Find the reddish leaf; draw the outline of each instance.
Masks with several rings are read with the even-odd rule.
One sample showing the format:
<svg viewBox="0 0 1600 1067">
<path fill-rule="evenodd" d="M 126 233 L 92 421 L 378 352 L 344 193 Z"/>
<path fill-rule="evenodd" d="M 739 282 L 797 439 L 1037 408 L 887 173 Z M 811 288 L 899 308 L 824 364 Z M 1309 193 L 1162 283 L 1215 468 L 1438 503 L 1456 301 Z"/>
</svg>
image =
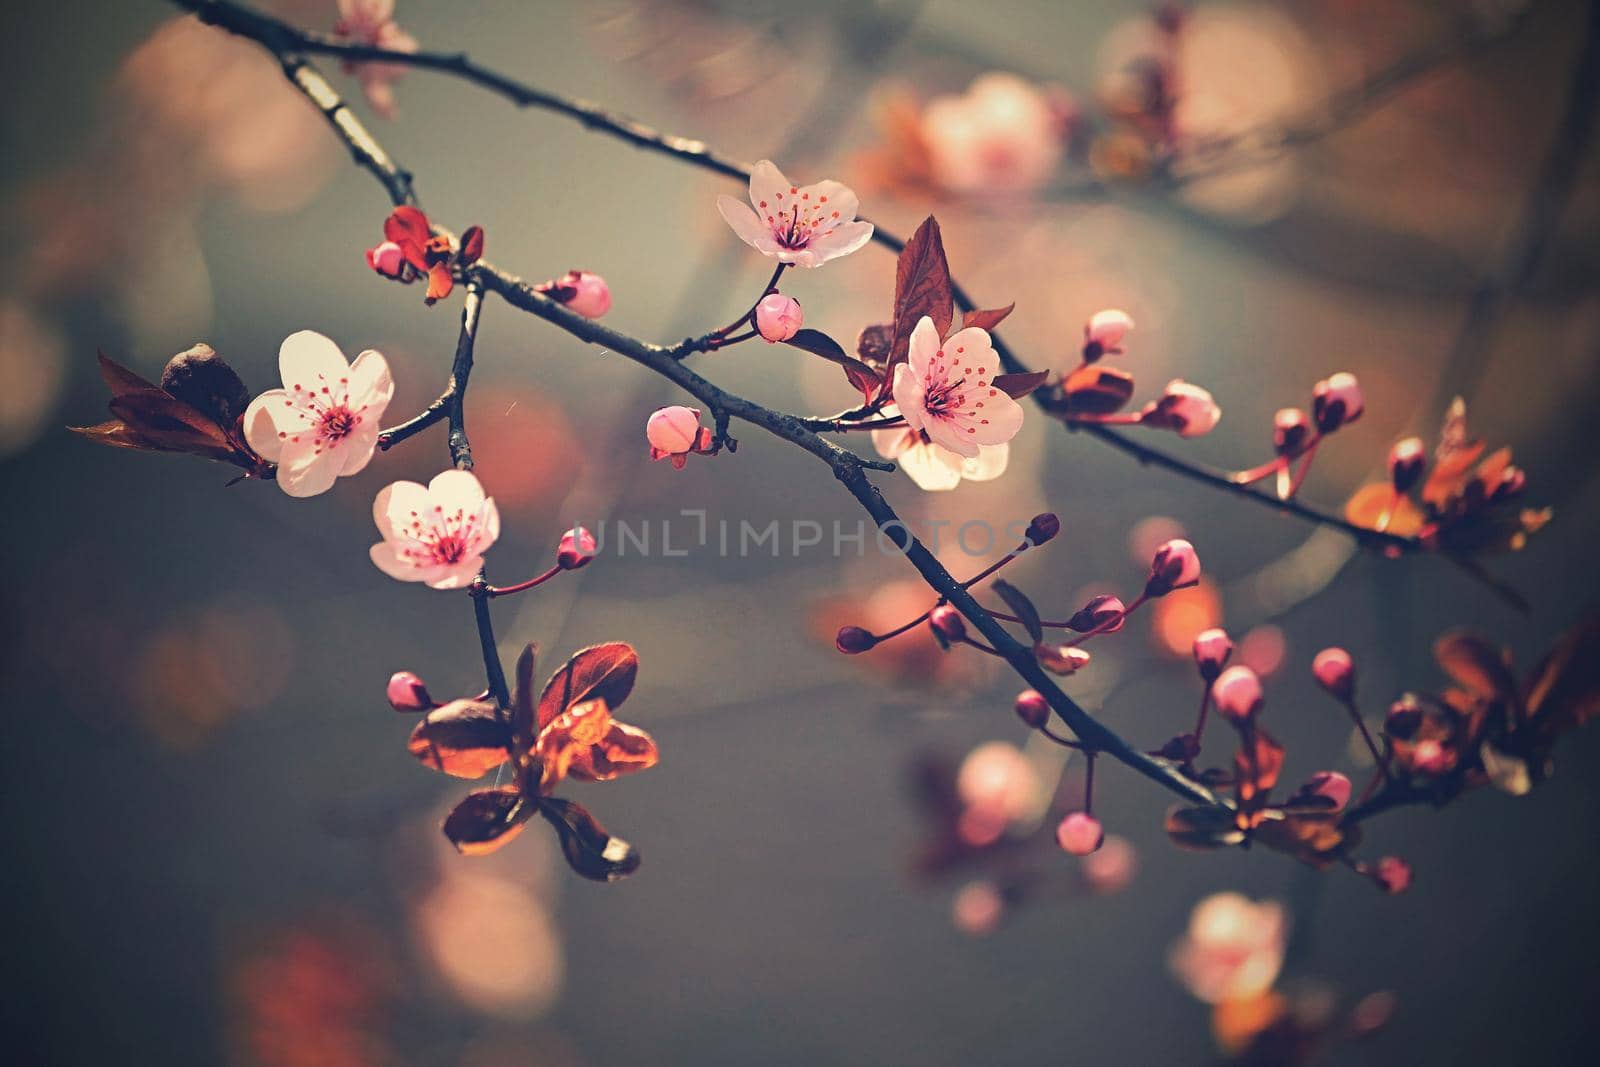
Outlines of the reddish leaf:
<svg viewBox="0 0 1600 1067">
<path fill-rule="evenodd" d="M 476 778 L 509 759 L 513 731 L 492 703 L 460 699 L 429 711 L 413 731 L 408 743 L 408 750 L 424 764 L 456 777 Z"/>
<path fill-rule="evenodd" d="M 1516 700 L 1518 691 L 1504 652 L 1474 634 L 1461 630 L 1453 630 L 1436 639 L 1433 651 L 1438 664 L 1453 680 L 1476 696 L 1488 700 Z"/>
<path fill-rule="evenodd" d="M 1600 616 L 1590 616 L 1571 629 L 1532 673 L 1526 687 L 1525 704 L 1530 718 L 1552 732 L 1583 725 L 1600 714 Z"/>
<path fill-rule="evenodd" d="M 1291 814 L 1284 818 L 1264 822 L 1255 831 L 1253 839 L 1277 851 L 1290 855 L 1317 869 L 1324 869 L 1339 861 L 1344 852 L 1359 843 L 1359 826 L 1343 827 L 1335 814 Z"/>
<path fill-rule="evenodd" d="M 535 803 L 527 801 L 514 786 L 469 793 L 448 815 L 442 826 L 444 834 L 462 854 L 479 855 L 495 851 L 520 833 L 524 824 L 536 810 Z"/>
<path fill-rule="evenodd" d="M 964 313 L 962 322 L 963 328 L 976 327 L 992 332 L 1011 314 L 1015 307 L 1015 302 L 1003 308 L 993 309 L 975 309 Z"/>
<path fill-rule="evenodd" d="M 883 386 L 883 381 L 877 373 L 864 364 L 845 364 L 843 368 L 848 381 L 852 386 L 862 393 L 865 400 L 870 402 Z"/>
<path fill-rule="evenodd" d="M 930 317 L 940 337 L 945 336 L 952 322 L 954 307 L 950 274 L 937 221 L 931 214 L 915 232 L 899 256 L 897 267 L 894 306 L 893 340 L 887 364 L 891 367 L 907 358 L 910 334 L 923 316 Z"/>
<path fill-rule="evenodd" d="M 1127 372 L 1100 364 L 1083 365 L 1071 373 L 1063 383 L 1069 413 L 1094 414 L 1108 414 L 1116 412 L 1126 405 L 1134 391 L 1134 379 Z"/>
<path fill-rule="evenodd" d="M 992 584 L 993 591 L 1002 598 L 1021 621 L 1034 643 L 1041 643 L 1043 636 L 1043 629 L 1038 611 L 1027 596 L 1018 589 L 1006 581 L 997 579 Z"/>
<path fill-rule="evenodd" d="M 454 282 L 448 265 L 443 262 L 439 262 L 427 270 L 428 284 L 424 302 L 430 305 L 448 296 L 453 290 Z"/>
<path fill-rule="evenodd" d="M 803 327 L 784 343 L 837 363 L 857 362 L 850 357 L 840 344 L 828 335 L 820 331 Z"/>
<path fill-rule="evenodd" d="M 538 728 L 535 717 L 534 681 L 537 659 L 537 643 L 529 643 L 519 656 L 515 669 L 513 701 L 511 711 L 511 722 L 516 750 L 520 754 L 525 752 L 531 747 Z"/>
<path fill-rule="evenodd" d="M 541 694 L 537 707 L 537 724 L 540 730 L 573 705 L 590 700 L 603 699 L 611 710 L 619 707 L 633 689 L 639 660 L 634 649 L 624 642 L 611 642 L 584 649 L 576 653 L 550 678 Z"/>
<path fill-rule="evenodd" d="M 431 226 L 425 214 L 414 207 L 401 206 L 394 209 L 384 224 L 385 237 L 400 246 L 411 266 L 419 272 L 425 272 L 430 268 L 425 253 L 425 247 L 431 237 Z"/>
<path fill-rule="evenodd" d="M 1225 808 L 1209 807 L 1173 808 L 1166 813 L 1164 828 L 1174 844 L 1187 850 L 1206 850 L 1237 845 L 1243 842 L 1245 835 L 1238 827 L 1233 813 Z"/>
<path fill-rule="evenodd" d="M 572 869 L 583 877 L 596 881 L 613 882 L 632 874 L 640 864 L 640 855 L 628 842 L 612 835 L 581 805 L 564 799 L 550 797 L 540 801 L 539 812 L 558 831 L 564 855 Z"/>
<path fill-rule="evenodd" d="M 653 738 L 643 730 L 614 720 L 604 698 L 597 698 L 577 703 L 555 717 L 539 734 L 535 751 L 542 765 L 540 789 L 547 793 L 562 779 L 569 776 L 579 781 L 604 781 L 652 767 L 659 761 L 659 753 Z"/>
<path fill-rule="evenodd" d="M 1050 375 L 1048 371 L 1040 371 L 996 375 L 991 382 L 992 386 L 1005 392 L 1014 399 L 1020 399 L 1028 395 L 1045 383 Z"/>
<path fill-rule="evenodd" d="M 459 255 L 460 261 L 464 264 L 471 264 L 477 261 L 483 254 L 485 242 L 485 236 L 482 227 L 477 225 L 471 225 L 461 236 L 461 242 Z"/>
<path fill-rule="evenodd" d="M 1268 793 L 1277 782 L 1284 763 L 1284 749 L 1268 734 L 1258 727 L 1254 727 L 1235 756 L 1236 792 L 1241 810 L 1254 811 L 1265 803 Z"/>
<path fill-rule="evenodd" d="M 97 356 L 101 375 L 114 398 L 131 392 L 158 391 L 159 386 L 143 378 L 128 368 L 112 360 L 102 352 L 97 352 Z"/>
</svg>

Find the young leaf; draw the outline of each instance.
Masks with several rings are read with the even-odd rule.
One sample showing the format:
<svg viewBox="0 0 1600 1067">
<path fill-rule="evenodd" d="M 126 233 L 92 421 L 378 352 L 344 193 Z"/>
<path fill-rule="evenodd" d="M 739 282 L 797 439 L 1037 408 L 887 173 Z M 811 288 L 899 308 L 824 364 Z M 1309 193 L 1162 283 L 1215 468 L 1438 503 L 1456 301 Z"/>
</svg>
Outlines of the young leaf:
<svg viewBox="0 0 1600 1067">
<path fill-rule="evenodd" d="M 963 313 L 962 328 L 975 327 L 991 332 L 999 326 L 1015 308 L 1015 302 L 1002 308 L 992 309 L 976 309 Z"/>
<path fill-rule="evenodd" d="M 827 334 L 811 328 L 802 328 L 784 343 L 822 357 L 831 361 L 843 363 L 851 358 L 841 345 Z"/>
<path fill-rule="evenodd" d="M 596 881 L 613 882 L 630 875 L 640 864 L 640 855 L 627 841 L 612 835 L 579 803 L 548 796 L 539 802 L 539 812 L 558 831 L 564 855 L 572 869 L 583 877 Z"/>
<path fill-rule="evenodd" d="M 896 274 L 893 341 L 887 362 L 890 367 L 907 359 L 910 336 L 918 321 L 925 316 L 930 317 L 940 337 L 948 334 L 954 311 L 951 278 L 937 221 L 931 214 L 915 232 L 899 256 Z"/>
<path fill-rule="evenodd" d="M 537 643 L 529 643 L 519 656 L 515 669 L 514 687 L 511 714 L 511 724 L 518 753 L 524 753 L 531 746 L 536 733 L 534 683 L 537 659 Z"/>
<path fill-rule="evenodd" d="M 424 764 L 456 777 L 476 778 L 505 762 L 509 755 L 513 732 L 494 704 L 460 698 L 430 711 L 413 731 L 408 743 L 408 750 Z"/>
<path fill-rule="evenodd" d="M 1164 824 L 1166 832 L 1178 847 L 1188 850 L 1205 850 L 1237 845 L 1243 842 L 1245 835 L 1238 827 L 1232 812 L 1225 809 L 1209 807 L 1175 808 L 1168 811 Z"/>
<path fill-rule="evenodd" d="M 612 642 L 584 649 L 574 654 L 547 682 L 538 702 L 538 725 L 541 730 L 553 720 L 573 705 L 595 699 L 603 699 L 612 711 L 620 706 L 632 690 L 637 673 L 638 659 L 634 649 L 624 642 Z"/>
<path fill-rule="evenodd" d="M 1516 701 L 1517 688 L 1504 652 L 1478 636 L 1459 629 L 1447 632 L 1436 640 L 1433 651 L 1439 666 L 1457 683 L 1476 696 L 1491 700 L 1499 699 Z"/>
<path fill-rule="evenodd" d="M 133 392 L 150 391 L 159 391 L 158 386 L 140 376 L 128 368 L 112 360 L 102 352 L 96 352 L 101 375 L 113 397 Z"/>
<path fill-rule="evenodd" d="M 996 375 L 991 382 L 992 386 L 1006 393 L 1014 399 L 1020 399 L 1028 395 L 1045 383 L 1049 377 L 1049 371 L 1042 371 Z"/>
<path fill-rule="evenodd" d="M 518 789 L 510 786 L 470 793 L 452 810 L 443 823 L 443 832 L 460 853 L 471 855 L 480 855 L 494 851 L 515 837 L 535 811 L 534 803 L 526 801 Z"/>
<path fill-rule="evenodd" d="M 1562 637 L 1553 651 L 1533 671 L 1526 685 L 1525 703 L 1529 717 L 1543 729 L 1553 733 L 1579 726 L 1600 715 L 1600 616 L 1590 616 L 1582 620 Z"/>
<path fill-rule="evenodd" d="M 1134 381 L 1131 375 L 1119 369 L 1098 364 L 1080 366 L 1069 375 L 1063 384 L 1066 396 L 1069 413 L 1094 414 L 1111 414 L 1124 407 L 1134 392 Z"/>
<path fill-rule="evenodd" d="M 1041 643 L 1043 636 L 1043 629 L 1038 611 L 1027 596 L 1011 584 L 1001 579 L 997 579 L 992 584 L 993 591 L 1002 598 L 1011 609 L 1012 613 L 1018 616 L 1035 644 Z"/>
</svg>

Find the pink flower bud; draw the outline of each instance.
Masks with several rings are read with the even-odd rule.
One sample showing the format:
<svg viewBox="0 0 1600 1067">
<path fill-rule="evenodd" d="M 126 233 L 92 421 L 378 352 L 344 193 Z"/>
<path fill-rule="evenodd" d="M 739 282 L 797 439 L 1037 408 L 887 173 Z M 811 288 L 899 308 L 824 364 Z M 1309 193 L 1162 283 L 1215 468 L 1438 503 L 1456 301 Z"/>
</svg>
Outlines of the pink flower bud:
<svg viewBox="0 0 1600 1067">
<path fill-rule="evenodd" d="M 941 604 L 933 609 L 929 617 L 929 625 L 949 641 L 961 641 L 966 635 L 965 622 L 959 611 L 948 604 Z"/>
<path fill-rule="evenodd" d="M 1408 740 L 1416 734 L 1422 723 L 1424 715 L 1421 705 L 1414 696 L 1407 694 L 1392 704 L 1387 712 L 1384 725 L 1384 733 L 1389 737 L 1401 740 Z"/>
<path fill-rule="evenodd" d="M 1048 543 L 1060 532 L 1060 521 L 1054 513 L 1041 513 L 1032 519 L 1025 533 L 1025 538 L 1029 544 L 1035 547 Z"/>
<path fill-rule="evenodd" d="M 1391 483 L 1397 493 L 1406 493 L 1417 484 L 1426 467 L 1427 455 L 1424 443 L 1420 437 L 1410 437 L 1397 442 L 1391 449 L 1388 459 L 1388 465 Z"/>
<path fill-rule="evenodd" d="M 1310 418 L 1299 408 L 1283 408 L 1274 414 L 1274 451 L 1279 457 L 1296 458 L 1303 450 L 1311 432 Z"/>
<path fill-rule="evenodd" d="M 1163 596 L 1177 589 L 1197 584 L 1201 574 L 1201 565 L 1194 547 L 1189 541 L 1182 539 L 1172 539 L 1159 546 L 1153 557 L 1151 571 L 1145 590 L 1145 597 Z"/>
<path fill-rule="evenodd" d="M 1086 856 L 1097 851 L 1104 841 L 1104 830 L 1099 820 L 1086 812 L 1073 812 L 1065 817 L 1057 827 L 1056 836 L 1059 845 L 1064 851 L 1077 856 Z"/>
<path fill-rule="evenodd" d="M 1342 811 L 1349 801 L 1352 791 L 1352 785 L 1348 777 L 1338 772 L 1322 771 L 1313 775 L 1301 790 L 1303 794 L 1318 796 L 1325 798 L 1331 802 L 1331 811 Z"/>
<path fill-rule="evenodd" d="M 1048 721 L 1051 711 L 1050 705 L 1044 696 L 1036 690 L 1028 689 L 1018 694 L 1014 704 L 1014 708 L 1019 718 L 1032 729 L 1038 729 Z"/>
<path fill-rule="evenodd" d="M 1121 599 L 1113 595 L 1102 594 L 1092 598 L 1068 620 L 1069 627 L 1080 633 L 1084 633 L 1097 630 L 1107 633 L 1120 630 L 1124 624 L 1125 606 Z"/>
<path fill-rule="evenodd" d="M 1224 670 L 1212 685 L 1212 697 L 1220 713 L 1237 722 L 1247 721 L 1260 710 L 1263 700 L 1262 686 L 1258 675 L 1248 667 L 1237 665 Z"/>
<path fill-rule="evenodd" d="M 804 319 L 800 304 L 794 298 L 778 293 L 770 293 L 756 305 L 755 322 L 758 334 L 770 343 L 785 341 L 794 336 L 803 326 Z"/>
<path fill-rule="evenodd" d="M 700 411 L 679 405 L 660 408 L 650 416 L 647 422 L 647 437 L 652 448 L 663 455 L 680 455 L 688 453 L 696 447 L 700 433 Z"/>
<path fill-rule="evenodd" d="M 393 674 L 387 685 L 386 695 L 391 705 L 397 712 L 418 712 L 427 710 L 436 706 L 421 679 L 410 671 L 401 671 Z"/>
<path fill-rule="evenodd" d="M 843 626 L 836 635 L 836 649 L 842 653 L 849 655 L 859 654 L 869 650 L 875 646 L 878 641 L 877 637 L 865 629 L 855 626 Z"/>
<path fill-rule="evenodd" d="M 397 279 L 402 276 L 406 263 L 404 252 L 397 243 L 385 241 L 366 252 L 366 260 L 371 269 L 388 278 Z"/>
<path fill-rule="evenodd" d="M 558 565 L 565 570 L 575 570 L 586 566 L 595 556 L 597 549 L 596 539 L 585 527 L 577 526 L 564 533 L 560 540 L 558 550 Z"/>
<path fill-rule="evenodd" d="M 1321 686 L 1338 700 L 1348 703 L 1353 697 L 1355 684 L 1355 669 L 1352 658 L 1346 650 L 1335 646 L 1321 650 L 1315 657 L 1312 666 L 1313 675 Z"/>
<path fill-rule="evenodd" d="M 1168 384 L 1162 397 L 1146 406 L 1141 413 L 1141 423 L 1152 428 L 1173 430 L 1183 437 L 1199 436 L 1210 432 L 1220 420 L 1221 413 L 1211 394 L 1205 389 L 1178 379 L 1172 379 Z"/>
<path fill-rule="evenodd" d="M 1091 659 L 1091 654 L 1082 648 L 1064 645 L 1053 645 L 1041 642 L 1034 647 L 1036 657 L 1042 666 L 1054 673 L 1061 675 L 1070 675 L 1087 666 Z"/>
<path fill-rule="evenodd" d="M 1364 406 L 1363 394 L 1355 376 L 1348 372 L 1339 372 L 1315 384 L 1313 392 L 1313 417 L 1319 432 L 1325 434 L 1333 432 L 1342 426 L 1355 421 L 1362 413 Z"/>
<path fill-rule="evenodd" d="M 534 286 L 537 291 L 568 306 L 572 311 L 591 319 L 601 318 L 610 309 L 612 301 L 608 285 L 602 276 L 588 271 L 572 270 L 562 277 Z"/>
<path fill-rule="evenodd" d="M 1393 895 L 1405 892 L 1411 885 L 1413 874 L 1411 866 L 1403 860 L 1394 856 L 1385 856 L 1378 860 L 1373 869 L 1372 874 L 1374 880 L 1384 892 Z"/>
<path fill-rule="evenodd" d="M 1094 362 L 1107 353 L 1121 353 L 1120 343 L 1134 326 L 1134 321 L 1126 312 L 1116 309 L 1104 309 L 1092 315 L 1084 327 L 1084 338 L 1083 358 L 1085 362 Z"/>
<path fill-rule="evenodd" d="M 1220 628 L 1213 628 L 1200 632 L 1193 641 L 1193 656 L 1202 678 L 1206 682 L 1214 681 L 1222 670 L 1233 651 L 1234 645 L 1226 631 Z"/>
</svg>

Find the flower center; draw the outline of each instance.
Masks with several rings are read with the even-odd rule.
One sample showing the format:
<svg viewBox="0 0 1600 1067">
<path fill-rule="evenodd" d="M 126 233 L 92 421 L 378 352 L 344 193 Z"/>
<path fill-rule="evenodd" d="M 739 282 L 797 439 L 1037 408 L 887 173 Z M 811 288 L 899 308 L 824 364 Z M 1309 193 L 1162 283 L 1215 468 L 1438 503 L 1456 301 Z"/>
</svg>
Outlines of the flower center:
<svg viewBox="0 0 1600 1067">
<path fill-rule="evenodd" d="M 331 442 L 336 442 L 348 436 L 354 429 L 358 421 L 357 417 L 344 404 L 328 409 L 322 413 L 319 430 L 320 436 Z"/>
<path fill-rule="evenodd" d="M 432 546 L 433 557 L 436 562 L 444 564 L 454 564 L 464 557 L 466 553 L 466 542 L 464 538 L 455 534 L 444 534 L 435 541 Z"/>
<path fill-rule="evenodd" d="M 964 384 L 965 379 L 961 378 L 952 383 L 947 383 L 928 391 L 925 400 L 925 406 L 930 414 L 947 415 L 952 408 L 960 408 L 964 401 L 964 394 L 956 391 Z"/>
</svg>

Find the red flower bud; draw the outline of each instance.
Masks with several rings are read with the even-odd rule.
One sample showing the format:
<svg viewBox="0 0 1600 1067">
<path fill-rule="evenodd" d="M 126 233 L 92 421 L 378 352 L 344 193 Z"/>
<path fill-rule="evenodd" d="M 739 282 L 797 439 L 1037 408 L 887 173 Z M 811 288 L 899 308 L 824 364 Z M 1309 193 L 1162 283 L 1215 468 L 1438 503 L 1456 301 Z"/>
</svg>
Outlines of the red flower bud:
<svg viewBox="0 0 1600 1067">
<path fill-rule="evenodd" d="M 1194 547 L 1188 540 L 1174 539 L 1159 546 L 1152 560 L 1151 572 L 1145 590 L 1145 597 L 1159 597 L 1178 589 L 1197 584 L 1201 575 L 1201 565 Z"/>
<path fill-rule="evenodd" d="M 1091 598 L 1084 606 L 1068 620 L 1069 627 L 1077 632 L 1086 633 L 1107 626 L 1102 632 L 1114 632 L 1121 629 L 1124 623 L 1125 605 L 1121 599 L 1113 595 L 1102 594 Z"/>
<path fill-rule="evenodd" d="M 843 626 L 836 635 L 836 648 L 842 653 L 849 655 L 859 654 L 868 651 L 876 645 L 878 638 L 870 632 L 857 626 Z"/>
<path fill-rule="evenodd" d="M 1313 415 L 1318 431 L 1324 434 L 1330 433 L 1359 418 L 1364 408 L 1364 398 L 1356 377 L 1348 372 L 1339 372 L 1315 384 L 1313 392 Z"/>
<path fill-rule="evenodd" d="M 1397 493 L 1406 493 L 1417 484 L 1426 467 L 1427 457 L 1425 445 L 1420 437 L 1410 437 L 1397 442 L 1391 449 L 1388 459 L 1388 465 L 1391 483 Z"/>
<path fill-rule="evenodd" d="M 1044 696 L 1036 690 L 1028 689 L 1018 694 L 1014 704 L 1014 708 L 1019 718 L 1032 729 L 1038 729 L 1048 721 L 1051 711 L 1050 705 Z"/>
<path fill-rule="evenodd" d="M 393 674 L 387 685 L 386 696 L 394 710 L 402 712 L 418 712 L 427 710 L 436 706 L 421 679 L 410 671 L 401 671 Z"/>
<path fill-rule="evenodd" d="M 1086 812 L 1073 812 L 1065 817 L 1057 827 L 1056 834 L 1058 843 L 1063 850 L 1076 856 L 1085 856 L 1097 851 L 1104 842 L 1104 831 L 1102 825 L 1098 819 Z"/>
<path fill-rule="evenodd" d="M 1025 533 L 1025 539 L 1032 545 L 1036 547 L 1051 541 L 1060 531 L 1060 521 L 1054 513 L 1041 513 L 1032 519 Z"/>
<path fill-rule="evenodd" d="M 1193 656 L 1203 681 L 1213 682 L 1221 672 L 1234 648 L 1233 642 L 1225 630 L 1218 628 L 1212 628 L 1197 634 L 1193 644 Z"/>
<path fill-rule="evenodd" d="M 596 539 L 585 527 L 577 526 L 563 534 L 560 540 L 558 550 L 558 565 L 565 570 L 575 570 L 586 566 L 595 556 L 597 549 Z"/>
<path fill-rule="evenodd" d="M 1295 458 L 1302 452 L 1310 435 L 1311 427 L 1309 418 L 1302 410 L 1295 408 L 1283 408 L 1274 415 L 1274 451 L 1280 457 Z"/>
<path fill-rule="evenodd" d="M 1342 648 L 1330 647 L 1319 652 L 1313 660 L 1312 671 L 1318 683 L 1338 700 L 1348 703 L 1353 697 L 1355 684 L 1355 668 L 1350 654 Z"/>
<path fill-rule="evenodd" d="M 1240 665 L 1226 669 L 1212 685 L 1212 696 L 1220 713 L 1237 722 L 1247 721 L 1260 710 L 1263 700 L 1262 686 L 1258 675 L 1248 667 Z"/>
<path fill-rule="evenodd" d="M 966 635 L 965 622 L 959 611 L 948 604 L 941 604 L 933 609 L 929 617 L 929 625 L 949 641 L 961 641 Z"/>
</svg>

